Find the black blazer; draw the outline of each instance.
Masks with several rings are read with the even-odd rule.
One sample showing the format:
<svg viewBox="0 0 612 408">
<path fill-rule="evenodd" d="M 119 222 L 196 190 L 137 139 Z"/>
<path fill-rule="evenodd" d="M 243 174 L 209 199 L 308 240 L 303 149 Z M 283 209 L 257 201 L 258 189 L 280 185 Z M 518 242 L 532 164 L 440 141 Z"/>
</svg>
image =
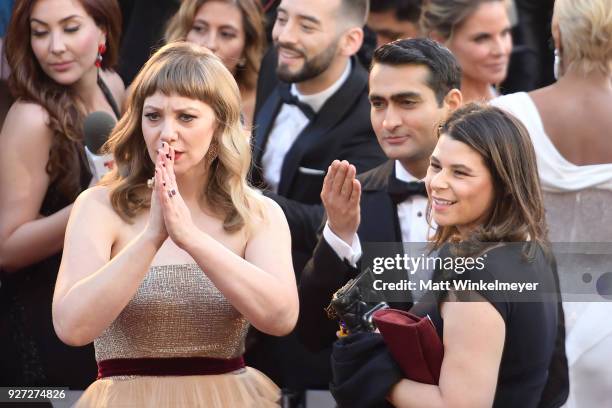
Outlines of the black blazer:
<svg viewBox="0 0 612 408">
<path fill-rule="evenodd" d="M 281 172 L 278 194 L 305 204 L 319 204 L 323 178 L 328 167 L 334 159 L 347 160 L 356 166 L 359 173 L 368 170 L 383 162 L 385 157 L 377 141 L 370 122 L 368 95 L 368 73 L 353 56 L 351 73 L 345 82 L 326 102 L 316 116 L 299 135 L 285 157 Z M 254 142 L 254 159 L 255 167 L 251 175 L 252 182 L 257 186 L 264 186 L 261 160 L 274 122 L 283 104 L 279 92 L 280 87 L 290 87 L 285 83 L 278 83 L 255 117 Z M 322 174 L 308 174 L 300 171 L 299 167 L 320 170 Z"/>
<path fill-rule="evenodd" d="M 300 339 L 309 349 L 320 350 L 331 346 L 336 339 L 336 332 L 338 328 L 338 323 L 328 318 L 324 310 L 331 300 L 333 293 L 358 274 L 358 269 L 353 267 L 338 257 L 329 244 L 321 236 L 312 256 L 303 270 L 299 283 L 300 312 L 296 330 Z M 382 165 L 363 174 L 358 177 L 362 185 L 362 194 L 360 202 L 361 212 L 361 222 L 357 233 L 361 242 L 402 242 L 401 229 L 397 214 L 397 208 L 389 196 L 388 191 L 389 179 L 395 178 L 394 161 L 390 160 Z"/>
<path fill-rule="evenodd" d="M 300 316 L 296 330 L 290 336 L 279 338 L 258 334 L 256 338 L 256 344 L 250 348 L 246 355 L 247 363 L 265 373 L 280 386 L 297 389 L 326 387 L 331 379 L 330 353 L 338 325 L 327 318 L 323 308 L 327 306 L 333 293 L 357 273 L 357 269 L 351 267 L 340 260 L 323 239 L 318 240 L 316 233 L 320 228 L 323 211 L 321 206 L 311 206 L 276 196 L 272 197 L 281 205 L 289 221 L 294 247 L 293 253 L 297 279 L 302 283 L 300 287 Z M 386 192 L 389 178 L 394 176 L 394 161 L 390 161 L 360 176 L 363 191 L 361 201 L 362 221 L 358 232 L 361 239 L 369 241 L 401 241 L 401 232 L 395 206 Z M 300 275 L 301 268 L 311 256 L 314 245 L 318 245 L 307 267 Z M 307 247 L 308 254 L 298 259 Z M 316 211 L 317 207 L 322 211 L 317 215 Z"/>
</svg>

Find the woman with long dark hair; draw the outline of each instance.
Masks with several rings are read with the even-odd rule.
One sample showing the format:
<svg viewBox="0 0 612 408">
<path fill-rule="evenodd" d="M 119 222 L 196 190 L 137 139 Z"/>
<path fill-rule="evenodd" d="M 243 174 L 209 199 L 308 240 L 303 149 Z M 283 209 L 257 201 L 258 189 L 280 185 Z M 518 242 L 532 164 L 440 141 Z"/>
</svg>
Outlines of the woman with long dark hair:
<svg viewBox="0 0 612 408">
<path fill-rule="evenodd" d="M 554 263 L 547 237 L 547 230 L 534 150 L 526 130 L 518 120 L 500 109 L 470 104 L 453 113 L 439 129 L 440 138 L 431 158 L 425 182 L 429 198 L 429 215 L 438 226 L 432 240 L 433 248 L 439 250 L 438 257 L 471 258 L 484 265 L 470 268 L 444 267 L 436 271 L 435 279 L 476 284 L 460 291 L 453 282 L 450 290 L 437 291 L 436 302 L 417 304 L 413 311 L 418 314 L 430 316 L 444 344 L 444 355 L 438 385 L 423 384 L 404 378 L 391 391 L 389 399 L 396 407 L 431 407 L 451 405 L 476 407 L 557 406 L 567 398 L 567 383 L 557 383 L 556 379 L 567 378 L 567 367 L 565 363 L 563 314 Z M 532 292 L 520 292 L 505 285 L 531 284 Z"/>
<path fill-rule="evenodd" d="M 404 377 L 386 351 L 377 346 L 383 341 L 375 333 L 358 333 L 340 340 L 334 349 L 335 373 L 347 371 L 343 364 L 359 368 L 353 376 L 336 375 L 333 389 L 340 398 L 357 402 L 374 398 L 383 405 L 385 396 L 394 407 L 417 408 L 457 406 L 464 407 L 559 407 L 567 398 L 567 366 L 564 347 L 564 322 L 557 276 L 548 238 L 534 149 L 522 124 L 509 114 L 497 108 L 469 104 L 452 113 L 439 130 L 439 140 L 431 156 L 425 182 L 429 200 L 427 218 L 435 222 L 436 230 L 430 241 L 435 268 L 429 291 L 410 309 L 413 314 L 431 320 L 442 343 L 441 366 L 431 367 L 431 373 L 439 369 L 439 379 L 427 383 Z M 405 354 L 417 354 L 434 347 L 425 343 L 420 350 L 405 349 Z M 361 390 L 349 385 L 370 383 Z M 371 350 L 373 355 L 359 355 L 363 349 Z M 394 343 L 401 344 L 402 339 L 397 331 Z M 424 367 L 415 364 L 415 371 L 425 372 Z"/>
<path fill-rule="evenodd" d="M 50 306 L 56 277 L 60 262 L 63 239 L 72 204 L 77 195 L 93 181 L 86 161 L 83 142 L 83 121 L 88 113 L 101 110 L 118 117 L 123 95 L 123 84 L 112 68 L 116 62 L 120 31 L 121 17 L 117 1 L 85 0 L 26 0 L 16 2 L 6 37 L 6 52 L 11 71 L 9 84 L 16 101 L 8 113 L 0 135 L 2 146 L 0 150 L 0 267 L 3 271 L 1 301 L 2 344 L 0 348 L 0 382 L 4 385 L 53 385 L 83 388 L 96 376 L 92 348 L 71 349 L 61 343 L 53 331 Z"/>
</svg>

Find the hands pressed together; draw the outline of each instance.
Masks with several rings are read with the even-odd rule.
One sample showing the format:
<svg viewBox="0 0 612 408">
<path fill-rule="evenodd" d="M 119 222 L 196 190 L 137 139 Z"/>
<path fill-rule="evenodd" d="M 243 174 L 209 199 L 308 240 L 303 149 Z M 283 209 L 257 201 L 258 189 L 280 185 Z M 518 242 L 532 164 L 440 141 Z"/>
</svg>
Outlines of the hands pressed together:
<svg viewBox="0 0 612 408">
<path fill-rule="evenodd" d="M 191 212 L 179 192 L 174 171 L 175 150 L 166 143 L 162 141 L 162 147 L 157 150 L 153 190 L 151 198 L 150 212 L 147 227 L 149 233 L 161 242 L 170 237 L 179 247 L 183 248 L 198 230 L 192 220 Z"/>
<path fill-rule="evenodd" d="M 345 161 L 335 160 L 329 167 L 322 187 L 321 196 L 322 201 L 327 213 L 328 221 L 330 228 L 337 236 L 350 245 L 357 230 L 360 223 L 360 205 L 361 187 L 360 183 L 356 178 L 356 167 Z"/>
</svg>

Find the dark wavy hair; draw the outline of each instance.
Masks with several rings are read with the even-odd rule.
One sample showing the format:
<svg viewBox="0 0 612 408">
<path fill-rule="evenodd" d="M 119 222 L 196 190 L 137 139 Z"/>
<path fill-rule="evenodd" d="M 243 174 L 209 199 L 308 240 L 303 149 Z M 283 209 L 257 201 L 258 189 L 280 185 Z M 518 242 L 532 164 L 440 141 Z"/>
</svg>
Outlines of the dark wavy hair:
<svg viewBox="0 0 612 408">
<path fill-rule="evenodd" d="M 496 107 L 471 103 L 455 111 L 439 129 L 439 134 L 465 144 L 477 152 L 482 158 L 491 175 L 494 191 L 493 203 L 488 218 L 481 226 L 474 230 L 466 241 L 487 243 L 500 242 L 529 242 L 538 245 L 546 251 L 549 246 L 542 193 L 537 168 L 535 152 L 528 131 L 520 121 L 510 114 Z M 432 240 L 434 250 L 449 242 L 457 241 L 458 232 L 455 226 L 438 226 Z M 529 255 L 533 255 L 536 245 L 530 245 L 527 251 Z M 427 210 L 428 220 L 431 216 L 431 199 Z"/>
<path fill-rule="evenodd" d="M 30 42 L 31 35 L 30 18 L 32 10 L 38 0 L 20 0 L 15 3 L 6 38 L 6 53 L 11 72 L 9 79 L 10 90 L 16 99 L 37 104 L 43 107 L 49 115 L 49 127 L 53 134 L 46 170 L 50 177 L 50 184 L 55 184 L 59 192 L 71 199 L 75 199 L 80 190 L 80 174 L 81 170 L 80 159 L 83 150 L 82 143 L 82 126 L 85 113 L 78 109 L 74 92 L 68 87 L 57 83 L 45 74 L 33 52 Z M 79 0 L 86 12 L 106 34 L 106 50 L 101 68 L 106 69 L 114 67 L 117 61 L 118 50 L 121 27 L 121 13 L 117 0 Z"/>
</svg>

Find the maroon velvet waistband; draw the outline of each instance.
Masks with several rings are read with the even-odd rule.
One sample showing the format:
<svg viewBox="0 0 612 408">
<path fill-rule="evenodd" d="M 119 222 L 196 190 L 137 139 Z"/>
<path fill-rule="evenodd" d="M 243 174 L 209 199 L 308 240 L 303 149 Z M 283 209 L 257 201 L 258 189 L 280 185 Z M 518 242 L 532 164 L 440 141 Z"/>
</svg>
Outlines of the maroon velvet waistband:
<svg viewBox="0 0 612 408">
<path fill-rule="evenodd" d="M 155 358 L 115 359 L 105 360 L 98 362 L 98 379 L 106 377 L 124 375 L 157 376 L 211 375 L 228 373 L 245 367 L 244 361 L 242 356 L 230 359 L 226 359 L 202 357 Z"/>
</svg>

